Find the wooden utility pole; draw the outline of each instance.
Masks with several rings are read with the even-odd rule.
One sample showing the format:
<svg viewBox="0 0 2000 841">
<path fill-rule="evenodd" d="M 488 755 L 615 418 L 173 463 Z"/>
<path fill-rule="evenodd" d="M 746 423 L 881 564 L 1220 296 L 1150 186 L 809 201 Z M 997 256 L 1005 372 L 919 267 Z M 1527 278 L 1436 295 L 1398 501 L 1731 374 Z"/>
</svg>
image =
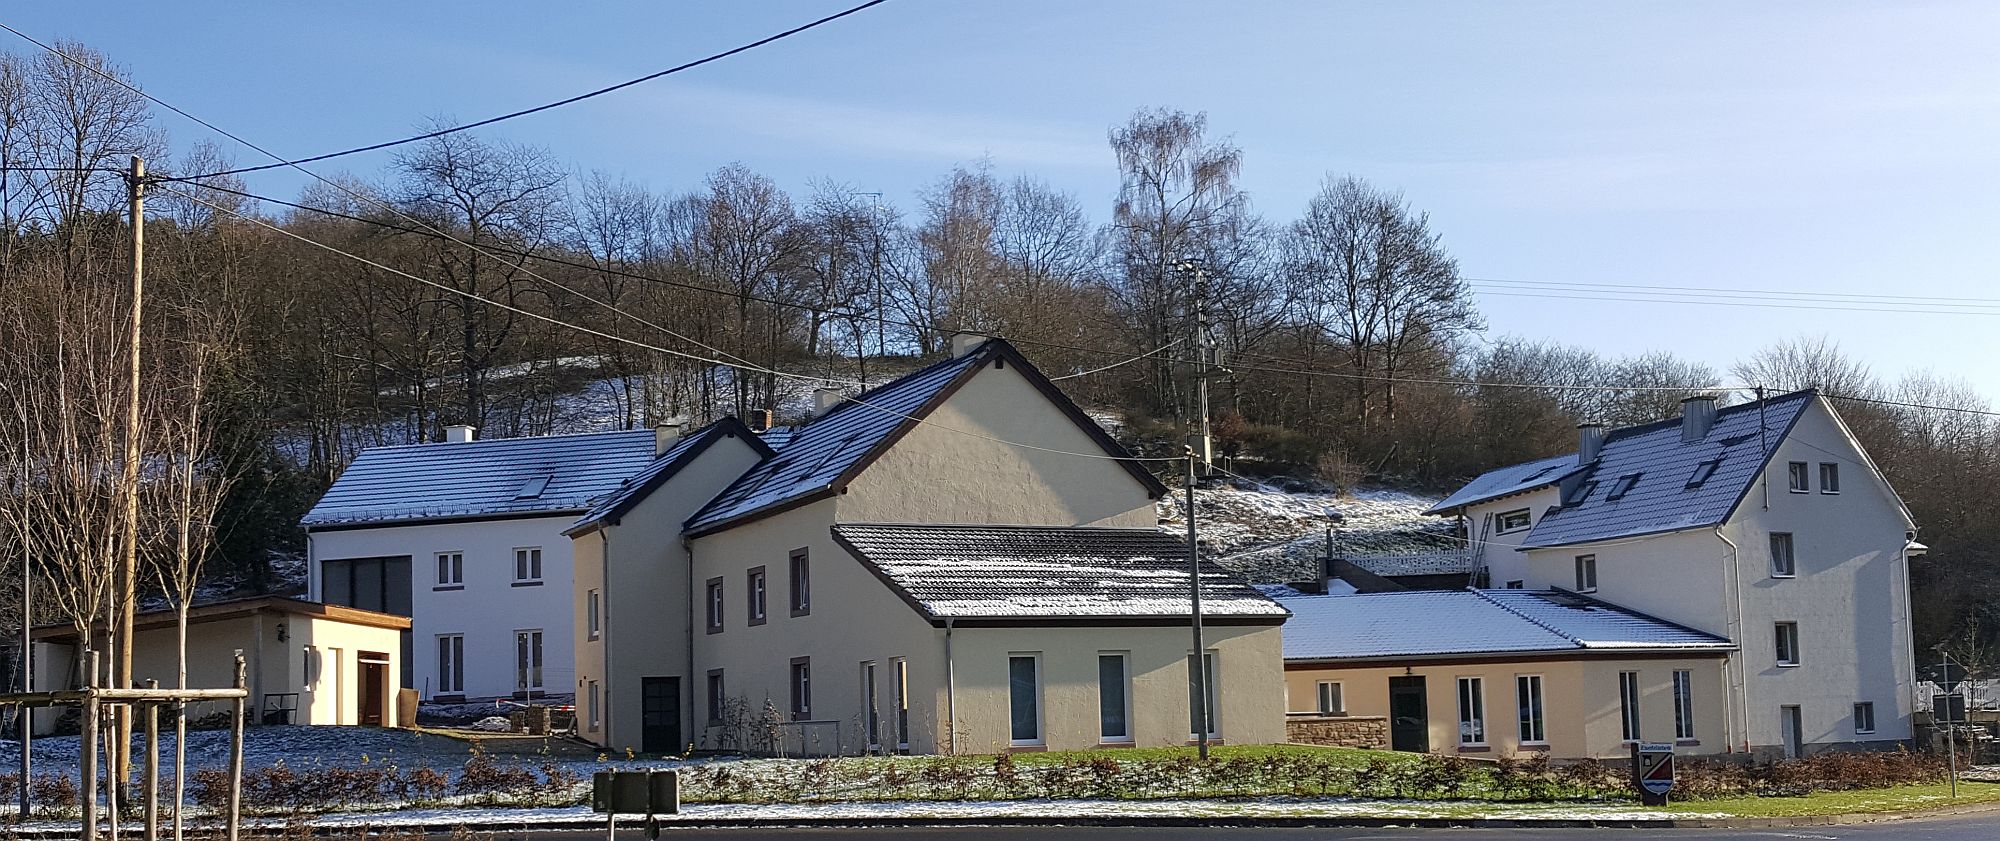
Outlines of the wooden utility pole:
<svg viewBox="0 0 2000 841">
<path fill-rule="evenodd" d="M 1191 716 L 1197 739 L 1199 758 L 1205 761 L 1209 758 L 1209 723 L 1213 715 L 1208 708 L 1210 677 L 1207 667 L 1201 600 L 1201 578 L 1195 517 L 1196 453 L 1189 446 L 1187 457 L 1186 484 L 1188 560 L 1189 564 L 1193 654 L 1189 662 Z"/>
<path fill-rule="evenodd" d="M 141 340 L 144 282 L 143 248 L 145 163 L 139 155 L 133 155 L 128 179 L 131 244 L 131 296 L 129 330 L 129 376 L 125 425 L 125 449 L 123 471 L 124 514 L 122 555 L 113 596 L 116 616 L 113 688 L 131 688 L 133 684 L 133 642 L 137 568 L 139 491 Z M 114 792 L 122 792 L 130 773 L 131 707 L 119 706 L 113 709 L 115 736 L 111 767 Z"/>
</svg>

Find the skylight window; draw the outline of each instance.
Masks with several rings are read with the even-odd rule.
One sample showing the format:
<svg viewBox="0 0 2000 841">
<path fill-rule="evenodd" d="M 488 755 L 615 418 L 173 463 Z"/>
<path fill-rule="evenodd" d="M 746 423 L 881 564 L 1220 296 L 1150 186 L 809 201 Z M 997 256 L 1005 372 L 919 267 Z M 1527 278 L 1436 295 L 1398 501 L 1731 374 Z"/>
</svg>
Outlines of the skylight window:
<svg viewBox="0 0 2000 841">
<path fill-rule="evenodd" d="M 1641 473 L 1630 473 L 1622 476 L 1614 482 L 1607 495 L 1607 501 L 1616 501 L 1622 498 L 1634 488 L 1639 480 Z"/>
<path fill-rule="evenodd" d="M 540 475 L 529 478 L 516 494 L 515 499 L 535 499 L 541 496 L 552 479 L 552 475 Z"/>
<path fill-rule="evenodd" d="M 1578 505 L 1585 501 L 1594 491 L 1598 483 L 1595 479 L 1580 483 L 1564 504 L 1572 506 Z"/>
<path fill-rule="evenodd" d="M 1559 464 L 1546 466 L 1535 472 L 1523 478 L 1521 481 L 1526 482 L 1537 480 L 1564 466 Z"/>
<path fill-rule="evenodd" d="M 1686 484 L 1686 489 L 1693 489 L 1701 487 L 1717 471 L 1721 458 L 1714 458 L 1699 463 Z"/>
</svg>

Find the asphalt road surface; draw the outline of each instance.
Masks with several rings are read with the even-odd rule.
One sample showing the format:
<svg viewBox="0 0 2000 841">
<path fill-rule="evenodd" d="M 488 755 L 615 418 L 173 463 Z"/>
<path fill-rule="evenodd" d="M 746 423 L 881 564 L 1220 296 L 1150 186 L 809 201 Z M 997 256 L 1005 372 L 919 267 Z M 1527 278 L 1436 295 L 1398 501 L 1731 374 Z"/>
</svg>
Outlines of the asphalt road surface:
<svg viewBox="0 0 2000 841">
<path fill-rule="evenodd" d="M 1797 841 L 2000 841 L 2000 813 L 1967 817 L 1910 820 L 1846 826 L 1751 829 L 1711 829 L 1369 828 L 1347 827 L 1311 828 L 1202 827 L 1168 828 L 1059 827 L 795 828 L 668 829 L 661 834 L 662 841 L 756 841 L 769 838 L 790 841 L 1066 841 L 1323 841 L 1530 841 L 1534 839 L 1640 841 L 1757 841 L 1788 838 Z M 604 838 L 602 829 L 590 831 L 495 833 L 474 833 L 474 837 L 496 841 L 580 841 Z M 643 841 L 643 832 L 621 829 L 617 837 L 623 841 Z"/>
</svg>

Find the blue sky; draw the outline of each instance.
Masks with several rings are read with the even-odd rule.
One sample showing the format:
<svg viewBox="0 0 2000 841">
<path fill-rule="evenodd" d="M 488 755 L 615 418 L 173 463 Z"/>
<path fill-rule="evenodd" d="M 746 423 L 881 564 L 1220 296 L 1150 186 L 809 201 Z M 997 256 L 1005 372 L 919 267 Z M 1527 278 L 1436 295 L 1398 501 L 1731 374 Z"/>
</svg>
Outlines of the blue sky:
<svg viewBox="0 0 2000 841">
<path fill-rule="evenodd" d="M 987 157 L 1001 174 L 1031 173 L 1077 195 L 1098 222 L 1106 217 L 1118 183 L 1105 132 L 1144 105 L 1200 111 L 1245 151 L 1243 182 L 1262 212 L 1278 220 L 1294 217 L 1327 173 L 1352 173 L 1403 193 L 1431 217 L 1468 277 L 1875 295 L 2000 298 L 2000 49 L 2000 5 L 1988 2 L 1804 3 L 1355 3 L 898 0 L 767 48 L 627 91 L 485 130 L 488 135 L 544 145 L 577 169 L 605 169 L 668 191 L 692 187 L 710 169 L 738 160 L 796 190 L 826 176 L 912 207 L 914 192 L 955 165 Z M 158 96 L 283 154 L 299 156 L 395 137 L 438 115 L 470 121 L 640 75 L 777 31 L 852 4 L 801 0 L 551 4 L 504 2 L 183 3 L 149 6 L 73 0 L 18 6 L 3 19 L 35 36 L 77 38 L 111 54 Z M 1721 367 L 1780 337 L 1827 334 L 1888 378 L 1918 368 L 1967 379 L 1983 394 L 2000 398 L 2000 315 L 1857 312 L 1503 296 L 1481 291 L 1491 333 L 1554 338 L 1614 354 L 1664 349 Z M 289 197 L 304 176 L 280 172 L 252 176 L 252 190 Z M 318 166 L 373 176 L 388 163 L 386 151 Z M 182 144 L 205 135 L 170 114 L 162 122 Z M 235 149 L 239 164 L 264 163 L 253 151 Z"/>
</svg>

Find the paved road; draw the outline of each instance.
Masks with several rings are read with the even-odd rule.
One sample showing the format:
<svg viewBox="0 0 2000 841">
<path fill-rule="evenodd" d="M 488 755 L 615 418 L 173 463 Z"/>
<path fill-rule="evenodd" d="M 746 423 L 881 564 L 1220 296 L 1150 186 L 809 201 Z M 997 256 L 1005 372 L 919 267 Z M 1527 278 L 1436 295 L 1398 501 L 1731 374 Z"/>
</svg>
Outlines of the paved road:
<svg viewBox="0 0 2000 841">
<path fill-rule="evenodd" d="M 1548 838 L 1557 841 L 1766 841 L 1773 838 L 1800 841 L 1995 841 L 2000 838 L 2000 813 L 1970 817 L 1912 820 L 1848 826 L 1763 829 L 1516 829 L 1266 828 L 1220 827 L 1160 828 L 1057 827 L 877 828 L 831 829 L 792 828 L 762 829 L 676 829 L 661 833 L 663 841 L 757 841 L 768 838 L 789 841 L 1032 841 L 1314 841 L 1531 841 Z M 502 833 L 491 836 L 494 841 L 583 841 L 603 838 L 602 830 L 587 832 L 548 832 Z M 620 830 L 621 841 L 642 841 L 643 832 Z"/>
</svg>

